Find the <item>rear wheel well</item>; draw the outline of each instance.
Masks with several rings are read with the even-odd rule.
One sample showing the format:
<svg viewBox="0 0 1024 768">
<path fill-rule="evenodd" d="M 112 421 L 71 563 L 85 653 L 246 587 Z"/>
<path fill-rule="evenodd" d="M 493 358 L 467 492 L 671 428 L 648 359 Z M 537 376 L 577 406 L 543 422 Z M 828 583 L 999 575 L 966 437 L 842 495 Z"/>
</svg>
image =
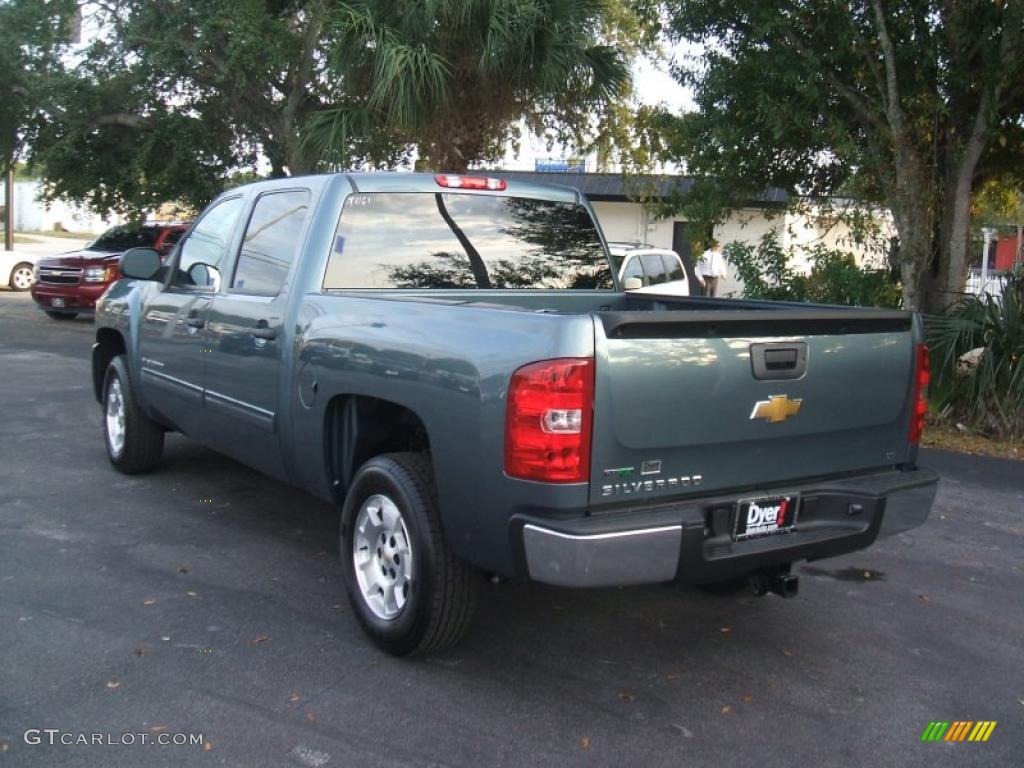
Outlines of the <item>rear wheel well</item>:
<svg viewBox="0 0 1024 768">
<path fill-rule="evenodd" d="M 100 328 L 96 334 L 97 346 L 93 349 L 92 368 L 94 394 L 98 402 L 102 402 L 102 392 L 106 371 L 111 361 L 117 356 L 126 353 L 126 346 L 122 335 L 116 330 L 108 328 Z"/>
<path fill-rule="evenodd" d="M 384 453 L 409 452 L 430 454 L 430 444 L 426 427 L 418 415 L 407 407 L 382 399 L 358 395 L 341 395 L 332 399 L 327 407 L 325 433 L 329 480 L 336 499 L 342 502 L 356 472 L 370 458 Z"/>
</svg>

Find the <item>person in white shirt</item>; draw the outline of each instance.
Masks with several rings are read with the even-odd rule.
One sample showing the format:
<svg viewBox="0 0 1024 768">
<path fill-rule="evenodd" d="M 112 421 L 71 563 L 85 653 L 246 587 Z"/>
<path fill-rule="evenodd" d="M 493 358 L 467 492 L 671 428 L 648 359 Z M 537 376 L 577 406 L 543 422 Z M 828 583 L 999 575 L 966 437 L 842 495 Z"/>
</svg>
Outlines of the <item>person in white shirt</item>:
<svg viewBox="0 0 1024 768">
<path fill-rule="evenodd" d="M 698 263 L 697 270 L 702 279 L 702 295 L 713 297 L 717 295 L 717 291 L 719 279 L 727 276 L 727 269 L 724 255 L 721 250 L 721 246 L 717 241 L 712 241 Z"/>
</svg>

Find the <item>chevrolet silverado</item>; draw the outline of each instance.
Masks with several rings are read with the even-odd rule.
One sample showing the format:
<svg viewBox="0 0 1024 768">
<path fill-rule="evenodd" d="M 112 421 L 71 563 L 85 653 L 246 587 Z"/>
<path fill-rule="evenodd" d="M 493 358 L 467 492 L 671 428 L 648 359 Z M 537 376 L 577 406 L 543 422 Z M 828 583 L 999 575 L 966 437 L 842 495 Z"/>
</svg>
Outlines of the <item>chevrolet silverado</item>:
<svg viewBox="0 0 1024 768">
<path fill-rule="evenodd" d="M 758 593 L 795 594 L 793 563 L 848 553 L 926 520 L 939 478 L 916 463 L 926 404 L 928 358 L 918 318 L 910 312 L 623 292 L 592 209 L 578 191 L 480 176 L 353 173 L 265 181 L 233 189 L 216 199 L 179 242 L 166 264 L 153 249 L 131 249 L 121 257 L 121 279 L 98 302 L 92 371 L 109 459 L 125 474 L 152 470 L 160 460 L 165 432 L 174 430 L 339 506 L 342 575 L 358 621 L 377 645 L 396 655 L 428 652 L 456 642 L 469 625 L 479 580 L 514 576 L 574 588 L 676 581 L 709 585 L 748 579 Z"/>
</svg>

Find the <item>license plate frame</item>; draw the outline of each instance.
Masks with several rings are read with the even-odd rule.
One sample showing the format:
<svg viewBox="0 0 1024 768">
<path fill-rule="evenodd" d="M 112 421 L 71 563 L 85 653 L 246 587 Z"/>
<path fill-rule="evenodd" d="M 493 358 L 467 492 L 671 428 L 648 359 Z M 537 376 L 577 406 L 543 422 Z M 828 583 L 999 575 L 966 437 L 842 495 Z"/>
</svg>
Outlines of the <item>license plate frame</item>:
<svg viewBox="0 0 1024 768">
<path fill-rule="evenodd" d="M 791 533 L 795 530 L 800 508 L 800 494 L 793 493 L 745 498 L 736 502 L 733 526 L 733 541 L 744 541 Z M 785 501 L 785 511 L 782 528 L 778 526 L 779 508 Z M 756 517 L 751 516 L 751 505 L 758 505 L 758 513 Z"/>
<path fill-rule="evenodd" d="M 65 298 L 55 297 L 51 299 L 51 306 L 58 308 L 65 308 Z"/>
</svg>

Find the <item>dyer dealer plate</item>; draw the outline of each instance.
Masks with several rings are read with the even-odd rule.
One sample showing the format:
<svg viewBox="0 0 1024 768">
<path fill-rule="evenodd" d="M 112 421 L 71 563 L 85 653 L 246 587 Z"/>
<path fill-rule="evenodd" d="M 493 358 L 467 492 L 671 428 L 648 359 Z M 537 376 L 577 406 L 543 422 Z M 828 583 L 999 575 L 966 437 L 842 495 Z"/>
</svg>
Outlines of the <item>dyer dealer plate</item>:
<svg viewBox="0 0 1024 768">
<path fill-rule="evenodd" d="M 742 500 L 738 502 L 735 525 L 734 540 L 742 540 L 789 532 L 793 530 L 799 503 L 799 495 L 786 495 Z"/>
</svg>

